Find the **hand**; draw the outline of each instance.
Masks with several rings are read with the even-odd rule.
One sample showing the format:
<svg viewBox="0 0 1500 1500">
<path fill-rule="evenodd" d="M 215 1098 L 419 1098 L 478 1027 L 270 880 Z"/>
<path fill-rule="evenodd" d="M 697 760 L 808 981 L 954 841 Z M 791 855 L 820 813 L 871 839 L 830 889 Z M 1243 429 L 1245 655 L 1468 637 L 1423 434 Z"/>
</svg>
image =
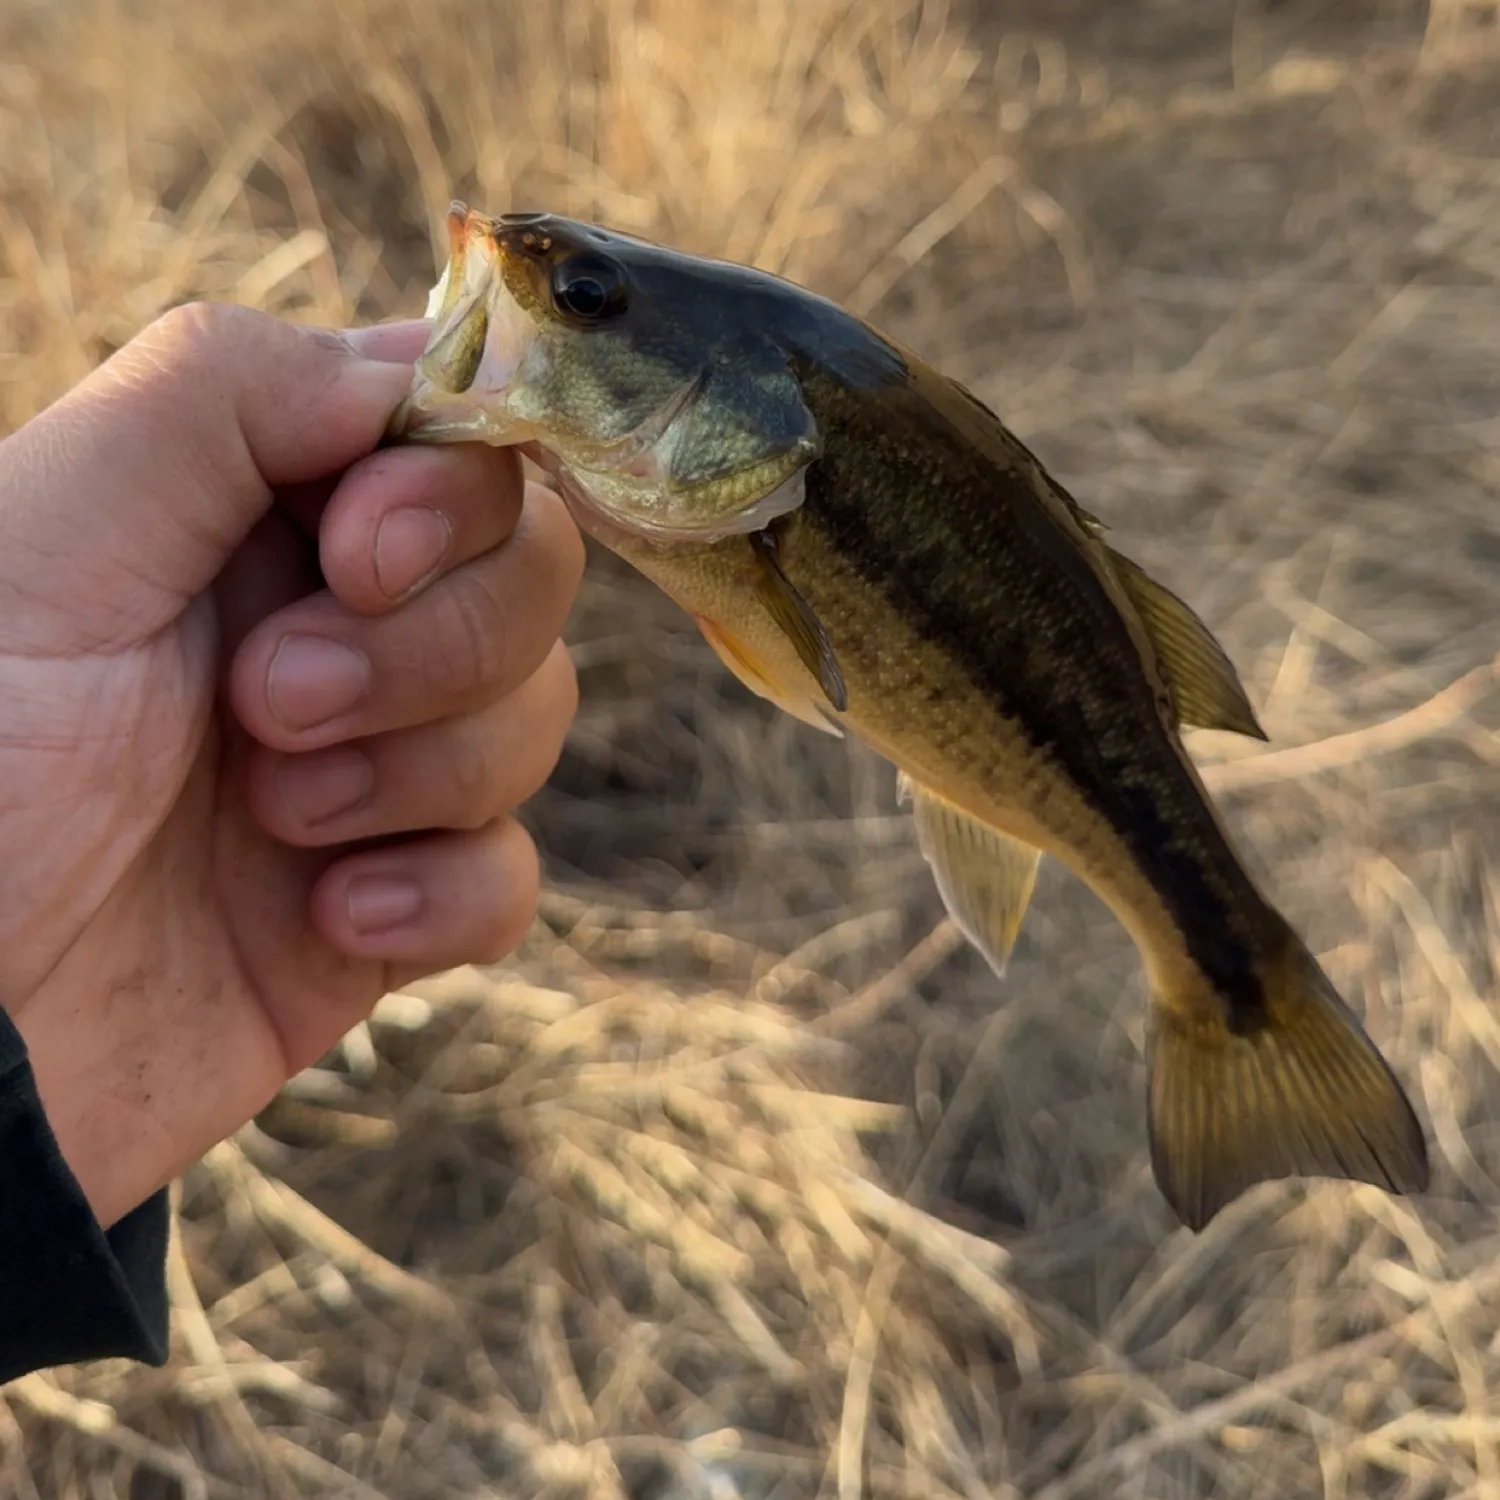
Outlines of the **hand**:
<svg viewBox="0 0 1500 1500">
<path fill-rule="evenodd" d="M 475 446 L 373 450 L 407 385 L 427 327 L 419 322 L 337 337 L 231 307 L 195 306 L 168 313 L 49 410 L 0 444 L 0 1000 L 25 1038 L 54 1134 L 105 1228 L 260 1110 L 291 1074 L 316 1060 L 390 988 L 456 962 L 498 960 L 519 941 L 535 912 L 536 851 L 508 813 L 550 774 L 577 702 L 573 669 L 557 638 L 581 577 L 582 544 L 560 500 L 523 480 L 514 453 Z"/>
</svg>

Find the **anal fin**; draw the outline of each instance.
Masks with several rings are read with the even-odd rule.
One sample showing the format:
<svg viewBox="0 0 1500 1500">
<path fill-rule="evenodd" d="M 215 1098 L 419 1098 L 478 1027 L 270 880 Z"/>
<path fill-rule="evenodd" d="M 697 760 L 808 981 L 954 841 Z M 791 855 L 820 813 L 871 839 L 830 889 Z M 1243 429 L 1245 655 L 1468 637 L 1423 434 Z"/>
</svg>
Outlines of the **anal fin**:
<svg viewBox="0 0 1500 1500">
<path fill-rule="evenodd" d="M 932 869 L 939 892 L 952 919 L 999 975 L 1003 975 L 1033 891 L 1041 851 L 970 817 L 902 772 L 898 779 L 898 800 L 911 799 L 920 848 Z"/>
</svg>

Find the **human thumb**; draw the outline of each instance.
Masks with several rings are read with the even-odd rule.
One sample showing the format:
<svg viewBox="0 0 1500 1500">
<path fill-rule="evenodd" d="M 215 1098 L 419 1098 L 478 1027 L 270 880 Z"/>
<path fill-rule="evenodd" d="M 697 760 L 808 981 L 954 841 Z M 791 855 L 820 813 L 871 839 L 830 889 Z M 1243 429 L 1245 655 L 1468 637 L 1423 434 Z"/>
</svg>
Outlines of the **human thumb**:
<svg viewBox="0 0 1500 1500">
<path fill-rule="evenodd" d="M 161 630 L 207 587 L 271 504 L 272 487 L 313 482 L 336 474 L 374 448 L 411 378 L 410 362 L 421 351 L 426 325 L 414 323 L 347 336 L 294 325 L 245 308 L 203 302 L 174 309 L 152 324 L 55 404 L 0 443 L 0 649 L 47 655 L 124 648 Z"/>
</svg>

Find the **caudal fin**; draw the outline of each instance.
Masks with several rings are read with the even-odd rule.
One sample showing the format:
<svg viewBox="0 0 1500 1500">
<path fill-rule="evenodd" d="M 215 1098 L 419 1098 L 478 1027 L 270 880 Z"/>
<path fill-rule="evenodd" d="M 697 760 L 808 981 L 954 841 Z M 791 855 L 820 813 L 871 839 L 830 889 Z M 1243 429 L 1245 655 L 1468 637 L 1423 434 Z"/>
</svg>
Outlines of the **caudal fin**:
<svg viewBox="0 0 1500 1500">
<path fill-rule="evenodd" d="M 1402 1086 L 1310 954 L 1292 939 L 1286 961 L 1268 975 L 1264 1022 L 1238 1034 L 1199 1007 L 1173 1005 L 1169 996 L 1156 1005 L 1149 1057 L 1149 1115 L 1153 1168 L 1159 1188 L 1180 1219 L 1196 1232 L 1235 1197 L 1262 1180 L 1292 1176 L 1336 1177 L 1370 1182 L 1396 1194 L 1424 1191 L 1429 1175 L 1424 1134 Z"/>
</svg>

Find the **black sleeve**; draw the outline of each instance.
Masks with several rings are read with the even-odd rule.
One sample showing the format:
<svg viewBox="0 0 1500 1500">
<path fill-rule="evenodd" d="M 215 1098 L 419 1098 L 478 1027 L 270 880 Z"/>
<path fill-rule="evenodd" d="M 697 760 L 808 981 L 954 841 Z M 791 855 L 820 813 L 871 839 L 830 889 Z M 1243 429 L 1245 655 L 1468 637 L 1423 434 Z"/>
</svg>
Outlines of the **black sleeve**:
<svg viewBox="0 0 1500 1500">
<path fill-rule="evenodd" d="M 166 1360 L 168 1316 L 165 1277 L 169 1205 L 164 1189 L 103 1233 L 60 1152 L 42 1108 L 23 1040 L 7 1015 L 0 1008 L 0 1383 L 43 1367 L 120 1355 L 160 1366 Z"/>
</svg>

